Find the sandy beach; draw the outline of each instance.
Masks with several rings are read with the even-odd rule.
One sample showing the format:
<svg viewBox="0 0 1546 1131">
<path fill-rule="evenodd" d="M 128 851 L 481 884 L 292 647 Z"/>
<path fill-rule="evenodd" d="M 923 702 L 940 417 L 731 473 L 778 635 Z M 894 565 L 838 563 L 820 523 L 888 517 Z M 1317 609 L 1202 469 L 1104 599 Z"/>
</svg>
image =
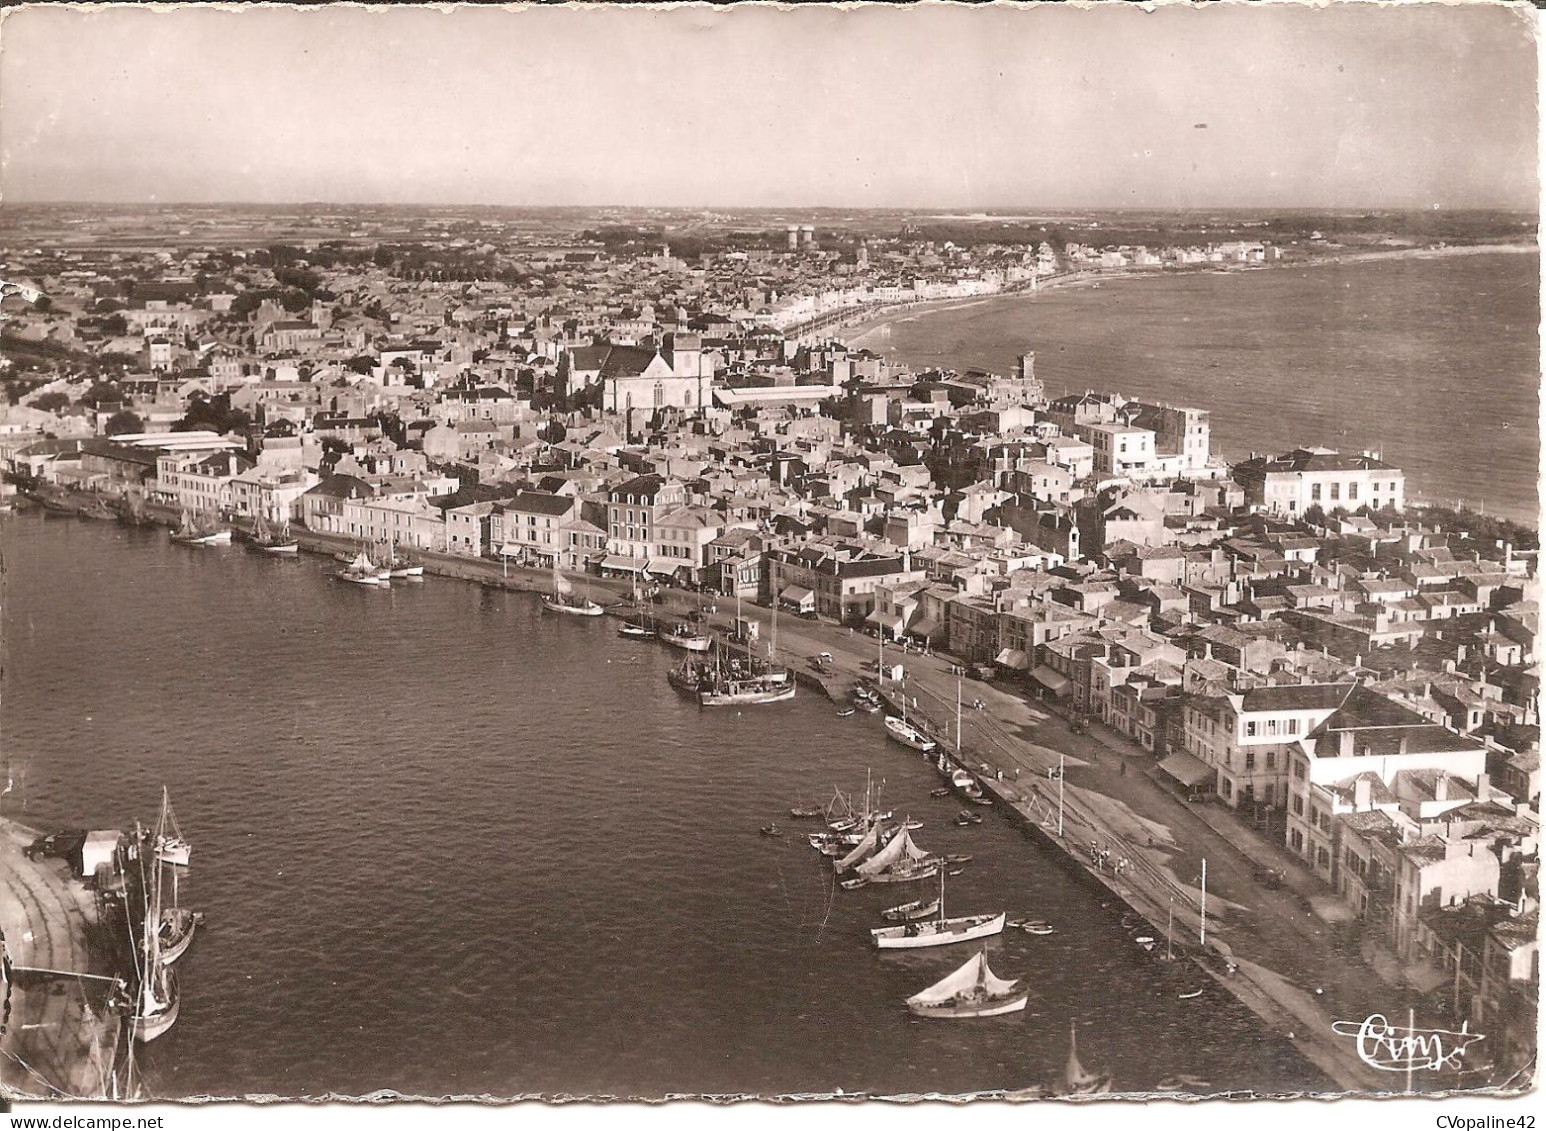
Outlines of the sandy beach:
<svg viewBox="0 0 1546 1131">
<path fill-rule="evenodd" d="M 1033 297 L 1045 291 L 1097 287 L 1104 283 L 1135 279 L 1147 279 L 1197 273 L 1228 274 L 1362 262 L 1426 260 L 1493 254 L 1536 254 L 1540 249 L 1537 243 L 1490 243 L 1436 247 L 1397 247 L 1338 252 L 1301 259 L 1294 259 L 1275 265 L 1210 265 L 1177 270 L 1149 269 L 1075 272 L 1043 278 L 1035 287 L 1021 286 L 988 296 L 915 302 L 855 313 L 853 319 L 838 323 L 834 328 L 837 338 L 853 349 L 877 348 L 891 325 L 932 315 L 944 310 L 959 309 L 1013 297 Z"/>
</svg>

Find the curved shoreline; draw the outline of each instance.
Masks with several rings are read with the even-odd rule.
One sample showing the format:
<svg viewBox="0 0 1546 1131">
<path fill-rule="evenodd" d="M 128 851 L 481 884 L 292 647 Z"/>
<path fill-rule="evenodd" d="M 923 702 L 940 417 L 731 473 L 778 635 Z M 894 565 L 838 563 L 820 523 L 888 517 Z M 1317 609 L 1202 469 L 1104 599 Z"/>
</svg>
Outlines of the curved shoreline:
<svg viewBox="0 0 1546 1131">
<path fill-rule="evenodd" d="M 1440 247 L 1371 249 L 1297 259 L 1273 265 L 1202 265 L 1168 269 L 1121 269 L 1073 272 L 1050 276 L 1033 287 L 1019 287 L 989 295 L 921 301 L 877 308 L 836 324 L 834 337 L 853 349 L 866 348 L 866 339 L 896 323 L 942 311 L 1010 299 L 1033 299 L 1044 291 L 1090 288 L 1106 281 L 1175 278 L 1197 275 L 1255 274 L 1268 271 L 1358 263 L 1428 260 L 1498 254 L 1539 254 L 1541 249 L 1538 243 L 1492 243 Z"/>
</svg>

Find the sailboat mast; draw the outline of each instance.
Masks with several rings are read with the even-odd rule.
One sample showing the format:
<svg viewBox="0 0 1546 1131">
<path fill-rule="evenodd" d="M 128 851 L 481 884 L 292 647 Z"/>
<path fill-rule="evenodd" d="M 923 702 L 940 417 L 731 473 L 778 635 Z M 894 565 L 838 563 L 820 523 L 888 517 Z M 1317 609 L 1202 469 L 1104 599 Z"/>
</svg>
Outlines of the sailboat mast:
<svg viewBox="0 0 1546 1131">
<path fill-rule="evenodd" d="M 1207 867 L 1206 858 L 1202 858 L 1200 889 L 1201 894 L 1200 903 L 1200 936 L 1199 940 L 1201 945 L 1206 945 L 1206 909 L 1207 900 L 1206 879 Z"/>
</svg>

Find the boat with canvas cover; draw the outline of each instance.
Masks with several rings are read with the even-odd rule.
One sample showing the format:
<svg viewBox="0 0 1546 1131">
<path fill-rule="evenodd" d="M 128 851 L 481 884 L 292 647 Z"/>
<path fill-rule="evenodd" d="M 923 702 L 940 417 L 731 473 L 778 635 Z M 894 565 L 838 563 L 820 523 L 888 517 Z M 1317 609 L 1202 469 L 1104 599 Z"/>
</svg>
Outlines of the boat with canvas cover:
<svg viewBox="0 0 1546 1131">
<path fill-rule="evenodd" d="M 871 929 L 871 936 L 878 949 L 911 949 L 938 946 L 964 941 L 970 941 L 999 934 L 1004 930 L 1006 916 L 1005 912 L 949 918 L 944 913 L 944 877 L 941 875 L 937 914 L 934 919 L 909 922 L 904 925 Z"/>
<path fill-rule="evenodd" d="M 994 975 L 987 963 L 985 951 L 980 951 L 959 968 L 933 985 L 907 999 L 908 1009 L 917 1016 L 940 1018 L 963 1018 L 997 1016 L 1025 1010 L 1030 990 L 1022 988 L 1019 980 L 1005 980 Z"/>
</svg>

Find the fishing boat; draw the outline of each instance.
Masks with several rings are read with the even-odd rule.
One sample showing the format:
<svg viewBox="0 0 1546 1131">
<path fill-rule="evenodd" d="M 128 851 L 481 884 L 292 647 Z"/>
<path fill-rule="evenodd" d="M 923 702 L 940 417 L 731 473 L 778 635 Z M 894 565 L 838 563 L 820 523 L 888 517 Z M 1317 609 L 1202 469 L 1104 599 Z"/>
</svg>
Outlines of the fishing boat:
<svg viewBox="0 0 1546 1131">
<path fill-rule="evenodd" d="M 658 627 L 654 618 L 649 598 L 646 594 L 641 594 L 636 578 L 633 587 L 633 602 L 636 609 L 641 610 L 639 615 L 624 622 L 619 629 L 619 635 L 629 639 L 652 640 L 658 638 Z"/>
<path fill-rule="evenodd" d="M 936 918 L 911 922 L 901 926 L 875 928 L 870 932 L 877 949 L 908 949 L 939 946 L 997 935 L 1003 931 L 1006 918 L 1005 912 L 949 918 L 945 916 L 944 897 L 944 877 L 941 876 Z"/>
<path fill-rule="evenodd" d="M 816 819 L 821 817 L 824 811 L 821 807 L 804 807 L 792 808 L 790 811 L 790 817 L 798 819 Z"/>
<path fill-rule="evenodd" d="M 713 644 L 712 638 L 697 632 L 688 624 L 678 624 L 670 632 L 660 635 L 659 639 L 670 646 L 690 652 L 699 653 L 709 652 Z"/>
<path fill-rule="evenodd" d="M 936 798 L 941 798 L 949 796 L 952 791 L 949 787 L 940 787 L 930 791 L 930 796 Z"/>
<path fill-rule="evenodd" d="M 940 858 L 932 856 L 916 846 L 904 828 L 879 852 L 856 866 L 855 872 L 872 882 L 883 883 L 910 882 L 932 877 L 938 873 L 942 865 Z"/>
<path fill-rule="evenodd" d="M 881 708 L 878 704 L 871 701 L 864 701 L 856 704 L 856 709 L 872 714 L 880 712 Z"/>
<path fill-rule="evenodd" d="M 162 808 L 154 836 L 153 848 L 156 859 L 169 864 L 184 866 L 189 865 L 191 854 L 191 844 L 182 834 L 173 812 L 169 798 L 169 792 L 164 786 Z"/>
<path fill-rule="evenodd" d="M 130 487 L 124 494 L 118 509 L 118 521 L 128 526 L 150 526 L 155 524 L 146 512 L 143 491 Z"/>
<path fill-rule="evenodd" d="M 75 517 L 79 512 L 79 507 L 62 497 L 53 495 L 40 495 L 39 500 L 46 517 Z"/>
<path fill-rule="evenodd" d="M 382 576 L 382 572 L 371 560 L 368 554 L 362 550 L 350 560 L 349 564 L 342 570 L 336 571 L 334 576 L 343 581 L 369 587 L 389 587 L 389 579 Z"/>
<path fill-rule="evenodd" d="M 177 980 L 162 951 L 163 918 L 160 851 L 170 834 L 167 795 L 164 789 L 162 814 L 153 833 L 148 837 L 137 823 L 132 847 L 122 851 L 119 858 L 125 865 L 132 859 L 138 863 L 138 907 L 124 902 L 131 941 L 136 952 L 134 966 L 139 982 L 128 1000 L 128 1029 L 133 1040 L 143 1043 L 154 1040 L 169 1030 L 176 1021 L 181 1006 Z M 181 947 L 184 951 L 191 934 Z"/>
<path fill-rule="evenodd" d="M 871 825 L 852 849 L 840 858 L 834 859 L 834 870 L 840 874 L 848 872 L 880 851 L 882 846 L 880 825 Z"/>
<path fill-rule="evenodd" d="M 101 499 L 95 499 L 78 510 L 79 517 L 92 520 L 103 521 L 112 521 L 117 517 L 114 511 Z"/>
<path fill-rule="evenodd" d="M 551 596 L 541 598 L 544 608 L 559 613 L 591 617 L 601 616 L 604 612 L 603 607 L 585 597 L 576 597 L 571 583 L 555 567 L 553 571 L 553 592 Z"/>
<path fill-rule="evenodd" d="M 1044 920 L 1028 920 L 1021 925 L 1025 933 L 1040 936 L 1050 935 L 1054 933 L 1054 929 L 1051 924 Z"/>
<path fill-rule="evenodd" d="M 1184 992 L 1177 995 L 1180 1000 L 1191 1000 L 1199 997 L 1204 993 L 1204 988 L 1200 987 L 1188 992 Z"/>
<path fill-rule="evenodd" d="M 991 799 L 985 794 L 980 785 L 969 771 L 958 769 L 951 773 L 950 778 L 952 786 L 964 797 L 968 800 L 981 805 L 991 804 Z"/>
<path fill-rule="evenodd" d="M 837 710 L 837 716 L 841 718 L 845 718 L 853 716 L 856 712 L 856 708 L 850 707 Z"/>
<path fill-rule="evenodd" d="M 175 972 L 157 957 L 145 966 L 147 973 L 141 977 L 141 988 L 130 1017 L 130 1028 L 133 1039 L 141 1043 L 148 1043 L 166 1033 L 176 1021 L 180 1008 L 180 996 Z M 154 952 L 156 947 L 147 948 Z"/>
<path fill-rule="evenodd" d="M 227 544 L 231 541 L 231 532 L 227 529 L 216 529 L 207 519 L 197 520 L 189 509 L 185 508 L 182 512 L 179 527 L 171 536 L 173 542 L 184 545 L 195 546 L 204 546 Z"/>
<path fill-rule="evenodd" d="M 1005 980 L 994 975 L 988 965 L 985 950 L 975 955 L 960 967 L 933 985 L 907 999 L 908 1009 L 917 1016 L 939 1018 L 963 1018 L 996 1016 L 1025 1010 L 1030 992 L 1017 980 Z"/>
<path fill-rule="evenodd" d="M 982 814 L 969 810 L 963 810 L 958 813 L 958 822 L 963 821 L 969 824 L 981 824 L 983 819 Z"/>
<path fill-rule="evenodd" d="M 1070 1021 L 1070 1050 L 1065 1072 L 1066 1095 L 1088 1095 L 1109 1093 L 1112 1086 L 1112 1078 L 1110 1072 L 1100 1073 L 1087 1071 L 1078 1060 L 1076 1022 Z"/>
<path fill-rule="evenodd" d="M 299 553 L 299 543 L 290 533 L 288 518 L 283 518 L 277 526 L 271 526 L 263 514 L 259 512 L 255 519 L 250 541 L 252 545 L 264 553 L 290 555 Z"/>
<path fill-rule="evenodd" d="M 939 912 L 940 900 L 935 898 L 928 900 L 918 899 L 889 908 L 882 912 L 882 918 L 890 922 L 905 922 L 929 918 Z"/>
<path fill-rule="evenodd" d="M 889 737 L 907 747 L 926 753 L 933 751 L 937 744 L 922 732 L 908 723 L 903 719 L 895 717 L 886 717 L 885 724 Z"/>
<path fill-rule="evenodd" d="M 685 694 L 696 697 L 700 688 L 704 685 L 708 678 L 708 665 L 700 659 L 688 655 L 682 663 L 667 673 L 667 680 L 675 689 Z"/>
<path fill-rule="evenodd" d="M 945 863 L 952 865 L 963 865 L 972 862 L 973 856 L 969 854 L 948 854 L 943 857 Z"/>
<path fill-rule="evenodd" d="M 712 675 L 707 684 L 698 688 L 699 703 L 703 707 L 766 704 L 786 701 L 793 698 L 796 692 L 796 685 L 786 672 L 769 672 L 756 675 L 731 676 L 719 673 Z"/>
<path fill-rule="evenodd" d="M 856 877 L 840 881 L 839 886 L 846 890 L 855 890 L 864 886 L 869 882 L 867 878 L 863 877 Z"/>
<path fill-rule="evenodd" d="M 775 823 L 760 827 L 761 835 L 769 837 L 781 837 L 784 835 L 782 830 Z"/>
<path fill-rule="evenodd" d="M 389 556 L 386 565 L 391 578 L 422 577 L 426 571 L 423 564 L 414 562 L 396 552 L 394 547 Z"/>
</svg>

